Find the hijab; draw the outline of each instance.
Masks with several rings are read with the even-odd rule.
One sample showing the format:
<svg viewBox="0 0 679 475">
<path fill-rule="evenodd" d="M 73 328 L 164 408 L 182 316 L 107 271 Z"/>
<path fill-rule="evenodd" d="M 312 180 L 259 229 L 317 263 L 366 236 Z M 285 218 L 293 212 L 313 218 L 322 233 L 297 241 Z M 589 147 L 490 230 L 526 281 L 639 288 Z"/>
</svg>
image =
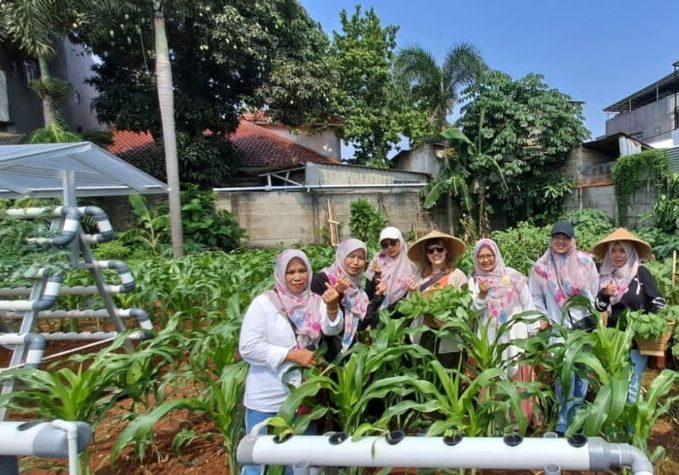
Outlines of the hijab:
<svg viewBox="0 0 679 475">
<path fill-rule="evenodd" d="M 336 285 L 342 277 L 347 276 L 351 282 L 351 286 L 342 293 L 341 302 L 344 313 L 344 332 L 342 336 L 342 351 L 346 351 L 352 343 L 358 327 L 358 322 L 364 319 L 366 314 L 369 301 L 367 294 L 360 286 L 360 276 L 351 276 L 344 267 L 344 261 L 348 255 L 357 250 L 363 250 L 367 258 L 367 247 L 364 242 L 354 238 L 350 238 L 341 242 L 338 246 L 336 252 L 335 260 L 332 265 L 322 270 L 327 276 L 329 284 L 332 286 Z"/>
<path fill-rule="evenodd" d="M 617 287 L 616 293 L 611 297 L 610 301 L 611 305 L 618 303 L 627 290 L 631 282 L 637 276 L 639 265 L 639 259 L 638 254 L 634 246 L 630 242 L 622 241 L 617 241 L 609 244 L 602 266 L 600 274 L 600 288 L 603 288 L 612 281 Z M 627 259 L 624 265 L 618 268 L 613 265 L 612 254 L 613 247 L 616 243 L 620 244 L 624 249 Z"/>
<path fill-rule="evenodd" d="M 277 256 L 274 268 L 274 289 L 266 292 L 267 297 L 278 311 L 289 318 L 296 328 L 297 348 L 304 348 L 313 343 L 317 343 L 321 335 L 320 315 L 323 302 L 321 297 L 311 291 L 310 286 L 312 271 L 311 265 L 308 258 L 304 252 L 294 249 L 287 249 Z M 306 285 L 303 291 L 297 294 L 291 292 L 286 286 L 286 274 L 289 263 L 294 259 L 299 259 L 306 267 L 308 274 Z"/>
<path fill-rule="evenodd" d="M 478 241 L 474 249 L 474 276 L 475 280 L 486 280 L 490 285 L 487 296 L 487 307 L 490 315 L 496 319 L 501 324 L 505 323 L 511 316 L 513 310 L 520 301 L 521 289 L 521 285 L 526 285 L 527 279 L 517 271 L 511 268 L 506 267 L 497 244 L 493 240 L 484 238 Z M 492 270 L 488 272 L 482 270 L 478 258 L 478 254 L 484 248 L 488 249 L 495 255 L 495 264 Z"/>
<path fill-rule="evenodd" d="M 564 303 L 571 297 L 577 295 L 584 295 L 591 298 L 588 294 L 589 285 L 588 280 L 593 262 L 589 255 L 576 249 L 576 241 L 573 237 L 570 241 L 570 248 L 564 254 L 559 254 L 556 250 L 554 241 L 550 239 L 550 247 L 535 264 L 531 271 L 533 277 L 547 292 L 553 296 L 557 304 L 562 308 Z"/>
<path fill-rule="evenodd" d="M 367 279 L 372 280 L 375 274 L 375 267 L 381 268 L 381 279 L 387 281 L 387 287 L 380 308 L 387 308 L 404 297 L 409 290 L 408 280 L 415 272 L 415 267 L 407 256 L 407 245 L 400 231 L 401 230 L 397 230 L 400 244 L 400 253 L 395 257 L 389 256 L 386 250 L 382 250 L 375 255 L 370 264 L 365 274 Z"/>
</svg>

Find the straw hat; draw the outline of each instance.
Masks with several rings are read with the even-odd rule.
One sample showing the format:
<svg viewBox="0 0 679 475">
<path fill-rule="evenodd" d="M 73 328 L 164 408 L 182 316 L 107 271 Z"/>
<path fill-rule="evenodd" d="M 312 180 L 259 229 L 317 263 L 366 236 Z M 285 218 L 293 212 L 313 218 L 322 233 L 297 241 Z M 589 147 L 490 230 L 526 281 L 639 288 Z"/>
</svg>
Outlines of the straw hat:
<svg viewBox="0 0 679 475">
<path fill-rule="evenodd" d="M 463 241 L 451 235 L 437 231 L 432 231 L 414 242 L 409 248 L 407 254 L 409 259 L 415 263 L 422 262 L 426 257 L 426 249 L 427 241 L 436 240 L 442 241 L 448 252 L 453 258 L 455 260 L 459 258 L 464 254 L 466 247 Z"/>
<path fill-rule="evenodd" d="M 605 257 L 609 244 L 619 241 L 626 241 L 631 243 L 635 247 L 640 258 L 646 259 L 650 258 L 652 254 L 652 250 L 650 245 L 625 228 L 619 228 L 607 236 L 597 243 L 592 250 L 593 254 L 603 259 Z"/>
</svg>

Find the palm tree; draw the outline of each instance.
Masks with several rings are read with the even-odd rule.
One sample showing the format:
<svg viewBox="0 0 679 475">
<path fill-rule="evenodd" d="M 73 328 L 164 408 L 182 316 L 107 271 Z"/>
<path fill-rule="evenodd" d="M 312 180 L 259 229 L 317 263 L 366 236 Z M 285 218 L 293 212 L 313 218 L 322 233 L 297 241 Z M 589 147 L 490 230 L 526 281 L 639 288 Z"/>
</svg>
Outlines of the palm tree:
<svg viewBox="0 0 679 475">
<path fill-rule="evenodd" d="M 49 72 L 48 61 L 55 53 L 54 42 L 57 37 L 65 35 L 76 16 L 79 9 L 86 8 L 90 4 L 90 0 L 2 0 L 0 4 L 0 36 L 18 45 L 25 54 L 37 58 L 39 64 L 40 74 L 40 80 L 35 82 L 33 86 L 42 98 L 45 127 L 50 126 L 56 122 L 55 102 L 67 96 L 70 92 L 70 85 L 66 82 L 52 79 Z"/>
<path fill-rule="evenodd" d="M 167 179 L 169 188 L 168 196 L 170 224 L 173 253 L 174 258 L 183 256 L 183 230 L 181 216 L 180 187 L 174 114 L 174 105 L 173 84 L 163 5 L 163 0 L 153 0 L 156 63 L 155 68 L 160 113 L 163 132 L 163 140 Z"/>
<path fill-rule="evenodd" d="M 395 62 L 395 72 L 397 80 L 416 109 L 423 111 L 427 114 L 431 136 L 438 136 L 447 124 L 447 117 L 451 114 L 458 99 L 460 89 L 475 82 L 487 67 L 476 47 L 469 43 L 461 43 L 451 48 L 444 58 L 443 64 L 439 66 L 431 53 L 417 46 L 403 49 L 397 54 Z"/>
</svg>

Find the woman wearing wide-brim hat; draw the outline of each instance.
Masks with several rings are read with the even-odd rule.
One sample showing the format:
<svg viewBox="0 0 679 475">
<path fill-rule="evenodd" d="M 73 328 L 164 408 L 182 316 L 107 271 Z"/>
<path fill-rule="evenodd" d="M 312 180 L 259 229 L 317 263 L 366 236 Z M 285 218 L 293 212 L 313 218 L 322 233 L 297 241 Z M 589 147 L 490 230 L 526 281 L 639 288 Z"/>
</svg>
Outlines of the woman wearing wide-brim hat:
<svg viewBox="0 0 679 475">
<path fill-rule="evenodd" d="M 411 292 L 418 292 L 429 295 L 450 285 L 460 288 L 467 283 L 467 278 L 463 272 L 456 267 L 457 260 L 464 254 L 466 246 L 463 241 L 451 235 L 437 231 L 432 231 L 415 242 L 408 250 L 408 256 L 417 269 L 417 274 L 409 280 L 409 287 Z M 436 354 L 443 365 L 450 368 L 457 367 L 461 356 L 461 346 L 458 338 L 454 335 L 438 338 L 433 332 L 424 332 L 413 337 L 414 341 Z M 418 327 L 425 325 L 434 329 L 440 328 L 443 324 L 432 316 L 423 316 L 413 320 L 412 327 Z"/>
<path fill-rule="evenodd" d="M 654 313 L 667 304 L 658 289 L 655 279 L 647 268 L 641 264 L 641 260 L 650 258 L 652 254 L 650 245 L 625 228 L 618 228 L 595 245 L 592 252 L 604 260 L 600 271 L 599 285 L 600 289 L 595 300 L 595 306 L 600 311 L 609 310 L 607 327 L 616 327 L 621 330 L 626 329 L 626 322 L 621 318 L 625 310 L 643 310 L 649 313 Z M 628 392 L 628 402 L 634 403 L 637 399 L 640 382 L 648 360 L 648 356 L 639 354 L 635 343 L 630 356 L 634 369 Z"/>
</svg>

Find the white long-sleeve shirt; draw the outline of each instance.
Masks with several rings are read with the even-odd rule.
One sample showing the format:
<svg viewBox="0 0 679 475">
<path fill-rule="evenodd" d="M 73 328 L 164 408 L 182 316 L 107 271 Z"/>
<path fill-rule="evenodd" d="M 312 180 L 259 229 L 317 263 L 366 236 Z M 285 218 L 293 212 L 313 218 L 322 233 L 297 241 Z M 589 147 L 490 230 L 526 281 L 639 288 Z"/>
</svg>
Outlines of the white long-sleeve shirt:
<svg viewBox="0 0 679 475">
<path fill-rule="evenodd" d="M 479 315 L 479 325 L 488 327 L 487 337 L 489 342 L 495 341 L 498 326 L 498 322 L 488 311 L 487 298 L 481 298 L 478 285 L 474 277 L 469 277 L 468 285 L 473 297 L 473 306 Z M 508 331 L 502 334 L 499 339 L 498 343 L 508 343 L 514 340 L 529 338 L 528 336 L 536 334 L 539 330 L 539 320 L 534 322 L 517 322 L 510 327 Z M 535 310 L 530 291 L 529 286 L 526 284 L 515 290 L 519 291 L 519 299 L 515 303 L 510 313 L 510 317 L 524 311 Z M 503 361 L 508 361 L 524 351 L 513 345 L 509 345 L 503 352 L 502 357 Z M 513 365 L 507 368 L 507 375 L 511 377 L 516 372 L 517 366 Z"/>
<path fill-rule="evenodd" d="M 253 300 L 244 317 L 239 340 L 239 351 L 242 358 L 251 365 L 246 380 L 244 400 L 245 407 L 262 412 L 277 412 L 289 394 L 289 390 L 283 380 L 284 374 L 295 364 L 285 361 L 289 351 L 296 347 L 296 338 L 287 316 L 281 314 L 265 295 L 261 294 Z M 324 334 L 332 335 L 340 332 L 343 327 L 343 316 L 340 310 L 333 322 L 328 318 L 325 304 L 321 308 L 321 327 Z"/>
</svg>

